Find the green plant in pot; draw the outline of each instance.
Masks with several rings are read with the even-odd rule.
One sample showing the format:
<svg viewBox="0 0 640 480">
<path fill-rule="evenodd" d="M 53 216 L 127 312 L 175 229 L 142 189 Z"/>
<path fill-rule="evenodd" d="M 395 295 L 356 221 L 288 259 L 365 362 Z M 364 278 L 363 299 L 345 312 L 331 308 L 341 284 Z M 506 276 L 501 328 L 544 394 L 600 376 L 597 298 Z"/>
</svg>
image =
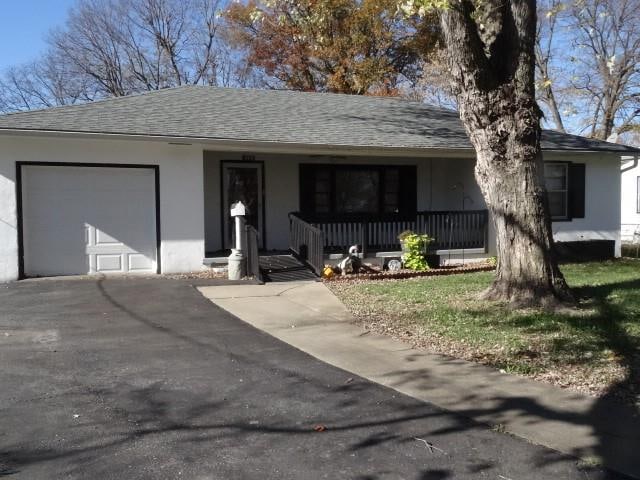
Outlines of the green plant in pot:
<svg viewBox="0 0 640 480">
<path fill-rule="evenodd" d="M 403 231 L 398 237 L 403 251 L 402 260 L 405 268 L 418 271 L 428 270 L 429 266 L 427 262 L 426 255 L 429 244 L 434 240 L 428 234 L 418 234 L 412 231 Z"/>
</svg>

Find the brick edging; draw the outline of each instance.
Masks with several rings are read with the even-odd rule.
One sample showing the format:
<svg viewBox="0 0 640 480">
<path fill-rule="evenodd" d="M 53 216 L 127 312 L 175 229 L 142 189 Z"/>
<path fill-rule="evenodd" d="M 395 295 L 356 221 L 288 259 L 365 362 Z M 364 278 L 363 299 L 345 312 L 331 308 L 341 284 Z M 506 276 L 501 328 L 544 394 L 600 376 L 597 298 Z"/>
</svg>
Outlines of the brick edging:
<svg viewBox="0 0 640 480">
<path fill-rule="evenodd" d="M 457 274 L 483 272 L 495 270 L 495 266 L 487 265 L 471 266 L 455 268 L 437 268 L 424 271 L 412 271 L 404 270 L 396 272 L 370 273 L 339 275 L 335 275 L 329 278 L 323 278 L 322 280 L 327 282 L 338 281 L 363 280 L 385 280 L 402 279 L 423 277 L 451 275 Z"/>
</svg>

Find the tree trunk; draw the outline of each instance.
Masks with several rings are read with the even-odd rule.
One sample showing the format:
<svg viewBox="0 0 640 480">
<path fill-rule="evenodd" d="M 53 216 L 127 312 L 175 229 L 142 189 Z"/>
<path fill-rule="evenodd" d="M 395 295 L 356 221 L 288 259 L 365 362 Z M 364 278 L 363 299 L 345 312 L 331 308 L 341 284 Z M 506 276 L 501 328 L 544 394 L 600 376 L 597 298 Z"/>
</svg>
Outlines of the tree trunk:
<svg viewBox="0 0 640 480">
<path fill-rule="evenodd" d="M 550 306 L 570 298 L 568 288 L 560 271 L 555 257 L 551 226 L 542 176 L 543 166 L 536 129 L 530 127 L 536 119 L 532 118 L 527 107 L 522 105 L 514 112 L 503 111 L 495 121 L 477 127 L 470 131 L 470 138 L 478 153 L 475 174 L 494 222 L 496 237 L 498 260 L 496 276 L 493 284 L 483 295 L 485 299 L 506 301 L 517 307 L 536 306 Z M 471 96 L 463 103 L 459 101 L 468 123 L 474 123 L 475 114 L 468 107 L 478 107 Z M 514 105 L 511 100 L 495 101 L 504 105 Z M 495 132 L 509 132 L 508 138 Z"/>
<path fill-rule="evenodd" d="M 570 292 L 558 267 L 554 251 L 550 217 L 543 178 L 543 167 L 540 143 L 541 128 L 540 124 L 541 112 L 535 100 L 534 78 L 535 0 L 514 0 L 507 2 L 496 0 L 483 2 L 487 15 L 483 15 L 470 0 L 458 0 L 442 14 L 442 22 L 461 118 L 477 154 L 475 174 L 495 225 L 498 257 L 497 273 L 493 284 L 483 295 L 485 299 L 505 301 L 516 307 L 537 306 L 549 307 L 571 298 Z"/>
</svg>

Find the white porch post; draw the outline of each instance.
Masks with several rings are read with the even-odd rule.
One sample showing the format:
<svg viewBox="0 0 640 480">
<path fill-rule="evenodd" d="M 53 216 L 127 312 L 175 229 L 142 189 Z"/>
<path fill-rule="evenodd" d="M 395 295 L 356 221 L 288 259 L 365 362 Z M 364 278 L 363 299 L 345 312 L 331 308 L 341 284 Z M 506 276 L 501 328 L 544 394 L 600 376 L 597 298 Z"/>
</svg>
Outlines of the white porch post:
<svg viewBox="0 0 640 480">
<path fill-rule="evenodd" d="M 229 280 L 240 280 L 247 276 L 246 267 L 246 258 L 243 249 L 246 244 L 245 238 L 245 222 L 246 208 L 243 203 L 239 201 L 231 206 L 230 214 L 235 220 L 235 247 L 228 259 L 228 276 Z"/>
</svg>

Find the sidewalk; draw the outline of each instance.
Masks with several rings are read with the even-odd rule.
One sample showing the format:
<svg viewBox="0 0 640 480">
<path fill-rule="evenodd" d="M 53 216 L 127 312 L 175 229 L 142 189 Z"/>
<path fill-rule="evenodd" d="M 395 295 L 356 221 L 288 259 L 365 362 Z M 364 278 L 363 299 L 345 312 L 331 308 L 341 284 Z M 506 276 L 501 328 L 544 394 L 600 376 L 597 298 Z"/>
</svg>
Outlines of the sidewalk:
<svg viewBox="0 0 640 480">
<path fill-rule="evenodd" d="M 366 331 L 352 323 L 352 317 L 343 305 L 321 282 L 291 282 L 279 284 L 201 287 L 199 291 L 213 302 L 246 322 L 323 361 L 408 395 L 460 414 L 539 444 L 603 465 L 636 478 L 640 478 L 640 417 L 631 409 L 599 399 L 563 390 L 523 378 L 501 373 L 487 367 L 413 349 L 396 340 Z"/>
</svg>

